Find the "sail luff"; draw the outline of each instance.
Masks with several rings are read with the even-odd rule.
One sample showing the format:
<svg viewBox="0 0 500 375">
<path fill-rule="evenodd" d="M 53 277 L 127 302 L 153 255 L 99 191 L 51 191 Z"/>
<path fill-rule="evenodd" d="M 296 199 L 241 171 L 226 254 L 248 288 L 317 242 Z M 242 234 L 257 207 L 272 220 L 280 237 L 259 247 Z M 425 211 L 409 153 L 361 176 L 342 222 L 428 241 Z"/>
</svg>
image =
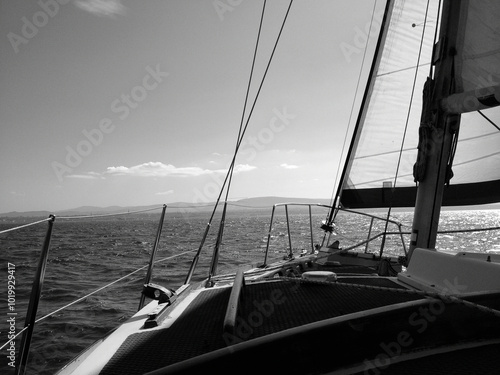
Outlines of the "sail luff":
<svg viewBox="0 0 500 375">
<path fill-rule="evenodd" d="M 335 202 L 341 202 L 343 190 L 347 182 L 348 176 L 352 166 L 353 156 L 358 144 L 362 126 L 367 113 L 368 107 L 367 107 L 373 91 L 375 80 L 382 57 L 383 48 L 382 47 L 386 40 L 390 23 L 389 22 L 394 6 L 395 0 L 387 0 L 376 46 L 374 58 L 370 70 L 368 80 L 360 107 L 360 109 L 354 130 L 352 139 L 346 158 L 340 180 L 335 197 Z M 328 219 L 328 223 L 332 223 L 334 218 L 335 210 L 332 209 Z"/>
</svg>

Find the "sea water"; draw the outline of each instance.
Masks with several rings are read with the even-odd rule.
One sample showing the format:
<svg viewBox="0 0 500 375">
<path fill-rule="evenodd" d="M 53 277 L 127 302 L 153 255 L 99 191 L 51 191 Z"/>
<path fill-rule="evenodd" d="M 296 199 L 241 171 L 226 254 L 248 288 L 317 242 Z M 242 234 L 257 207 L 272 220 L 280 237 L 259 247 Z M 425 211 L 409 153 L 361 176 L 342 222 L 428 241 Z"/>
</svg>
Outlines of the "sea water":
<svg viewBox="0 0 500 375">
<path fill-rule="evenodd" d="M 55 219 L 42 293 L 37 316 L 40 321 L 36 324 L 26 373 L 41 375 L 54 373 L 96 340 L 127 319 L 137 311 L 144 278 L 158 229 L 159 213 L 69 220 Z M 218 273 L 230 272 L 240 267 L 262 263 L 269 240 L 268 262 L 282 258 L 288 254 L 291 246 L 294 254 L 313 251 L 315 245 L 338 239 L 342 248 L 379 253 L 385 228 L 384 213 L 371 212 L 372 216 L 339 213 L 333 234 L 326 234 L 319 228 L 328 213 L 315 209 L 310 213 L 301 208 L 289 210 L 288 222 L 284 212 L 276 212 L 270 232 L 270 210 L 230 210 L 225 221 Z M 31 289 L 48 223 L 43 223 L 0 235 L 1 267 L 0 346 L 6 343 L 12 330 L 9 319 L 15 318 L 15 333 L 23 329 Z M 167 212 L 160 239 L 152 281 L 174 290 L 183 284 L 191 262 L 200 245 L 211 216 L 210 212 Z M 484 252 L 490 250 L 500 250 L 499 231 L 452 233 L 439 235 L 436 248 L 444 250 Z M 498 227 L 500 223 L 500 210 L 478 210 L 474 211 L 444 211 L 441 217 L 440 230 L 472 229 L 486 227 Z M 397 223 L 387 226 L 387 232 L 401 231 L 405 234 L 388 236 L 385 241 L 385 254 L 404 255 L 404 246 L 408 246 L 412 212 L 392 212 L 391 218 Z M 220 216 L 215 216 L 201 251 L 200 264 L 192 279 L 200 280 L 207 275 L 219 227 Z M 35 221 L 41 218 L 0 218 L 0 231 Z M 13 373 L 7 344 L 0 352 L 0 374 Z M 15 289 L 8 287 L 8 274 L 15 283 Z M 17 356 L 21 339 L 20 334 L 15 340 Z M 369 238 L 374 239 L 369 243 L 356 246 Z"/>
</svg>

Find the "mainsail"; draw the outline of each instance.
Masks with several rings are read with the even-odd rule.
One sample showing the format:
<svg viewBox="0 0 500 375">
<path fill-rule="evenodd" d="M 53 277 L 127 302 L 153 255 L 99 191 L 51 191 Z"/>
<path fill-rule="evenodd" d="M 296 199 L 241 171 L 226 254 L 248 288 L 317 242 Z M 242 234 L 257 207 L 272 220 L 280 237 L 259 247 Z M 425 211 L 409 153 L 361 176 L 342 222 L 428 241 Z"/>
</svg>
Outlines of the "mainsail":
<svg viewBox="0 0 500 375">
<path fill-rule="evenodd" d="M 432 73 L 431 62 L 444 57 L 440 55 L 441 41 L 434 48 L 439 1 L 394 1 L 391 20 L 388 27 L 385 44 L 377 70 L 373 72 L 374 82 L 368 94 L 371 98 L 361 117 L 353 153 L 343 181 L 343 188 L 340 201 L 344 207 L 358 208 L 381 207 L 412 207 L 415 203 L 416 183 L 413 171 L 417 156 L 418 138 L 422 107 L 422 89 L 428 77 Z M 463 115 L 457 144 L 453 160 L 453 176 L 444 192 L 443 205 L 459 205 L 488 203 L 500 201 L 500 154 L 498 150 L 500 143 L 500 130 L 491 123 L 499 124 L 500 112 L 496 109 L 486 109 L 500 103 L 500 47 L 492 36 L 499 33 L 500 3 L 490 0 L 461 2 L 457 50 L 454 60 L 455 77 L 454 92 L 442 100 L 443 110 L 459 113 L 470 112 Z"/>
</svg>

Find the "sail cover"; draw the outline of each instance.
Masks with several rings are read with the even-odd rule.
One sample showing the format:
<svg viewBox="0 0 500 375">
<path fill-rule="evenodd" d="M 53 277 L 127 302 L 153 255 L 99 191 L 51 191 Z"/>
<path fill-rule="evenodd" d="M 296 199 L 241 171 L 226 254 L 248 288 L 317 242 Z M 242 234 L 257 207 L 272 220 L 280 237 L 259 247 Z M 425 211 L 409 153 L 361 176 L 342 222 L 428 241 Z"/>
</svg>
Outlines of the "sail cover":
<svg viewBox="0 0 500 375">
<path fill-rule="evenodd" d="M 359 125 L 360 129 L 344 183 L 341 199 L 343 207 L 358 208 L 385 207 L 411 207 L 415 204 L 416 186 L 413 176 L 413 166 L 416 160 L 419 128 L 422 104 L 422 91 L 426 80 L 430 73 L 434 36 L 438 24 L 439 1 L 395 1 L 378 68 L 374 73 L 374 80 L 363 122 Z M 488 109 L 498 104 L 496 94 L 500 79 L 500 2 L 492 0 L 462 1 L 458 49 L 454 62 L 456 69 L 455 83 L 456 93 L 443 100 L 443 106 L 452 112 L 463 113 L 458 143 L 453 165 L 454 177 L 444 191 L 443 205 L 464 205 L 500 202 L 500 131 L 493 123 L 500 124 L 500 112 L 498 108 Z"/>
</svg>

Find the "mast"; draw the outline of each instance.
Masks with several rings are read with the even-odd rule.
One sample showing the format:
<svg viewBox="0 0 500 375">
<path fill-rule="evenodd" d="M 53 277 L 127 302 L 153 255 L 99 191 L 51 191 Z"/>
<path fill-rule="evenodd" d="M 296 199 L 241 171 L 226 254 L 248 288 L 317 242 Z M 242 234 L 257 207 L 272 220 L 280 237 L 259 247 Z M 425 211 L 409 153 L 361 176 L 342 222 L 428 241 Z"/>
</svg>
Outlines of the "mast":
<svg viewBox="0 0 500 375">
<path fill-rule="evenodd" d="M 460 114 L 450 113 L 442 109 L 441 101 L 455 92 L 455 74 L 454 57 L 457 50 L 459 27 L 459 21 L 461 14 L 462 0 L 445 0 L 443 4 L 441 25 L 439 41 L 436 45 L 437 50 L 435 56 L 435 72 L 434 79 L 428 78 L 424 88 L 424 102 L 419 132 L 420 136 L 418 156 L 414 171 L 415 179 L 418 183 L 412 233 L 408 260 L 409 262 L 413 251 L 416 247 L 435 250 L 436 239 L 443 195 L 446 185 L 451 177 L 451 170 L 449 166 L 449 160 L 454 139 L 458 133 L 460 122 Z"/>
</svg>

